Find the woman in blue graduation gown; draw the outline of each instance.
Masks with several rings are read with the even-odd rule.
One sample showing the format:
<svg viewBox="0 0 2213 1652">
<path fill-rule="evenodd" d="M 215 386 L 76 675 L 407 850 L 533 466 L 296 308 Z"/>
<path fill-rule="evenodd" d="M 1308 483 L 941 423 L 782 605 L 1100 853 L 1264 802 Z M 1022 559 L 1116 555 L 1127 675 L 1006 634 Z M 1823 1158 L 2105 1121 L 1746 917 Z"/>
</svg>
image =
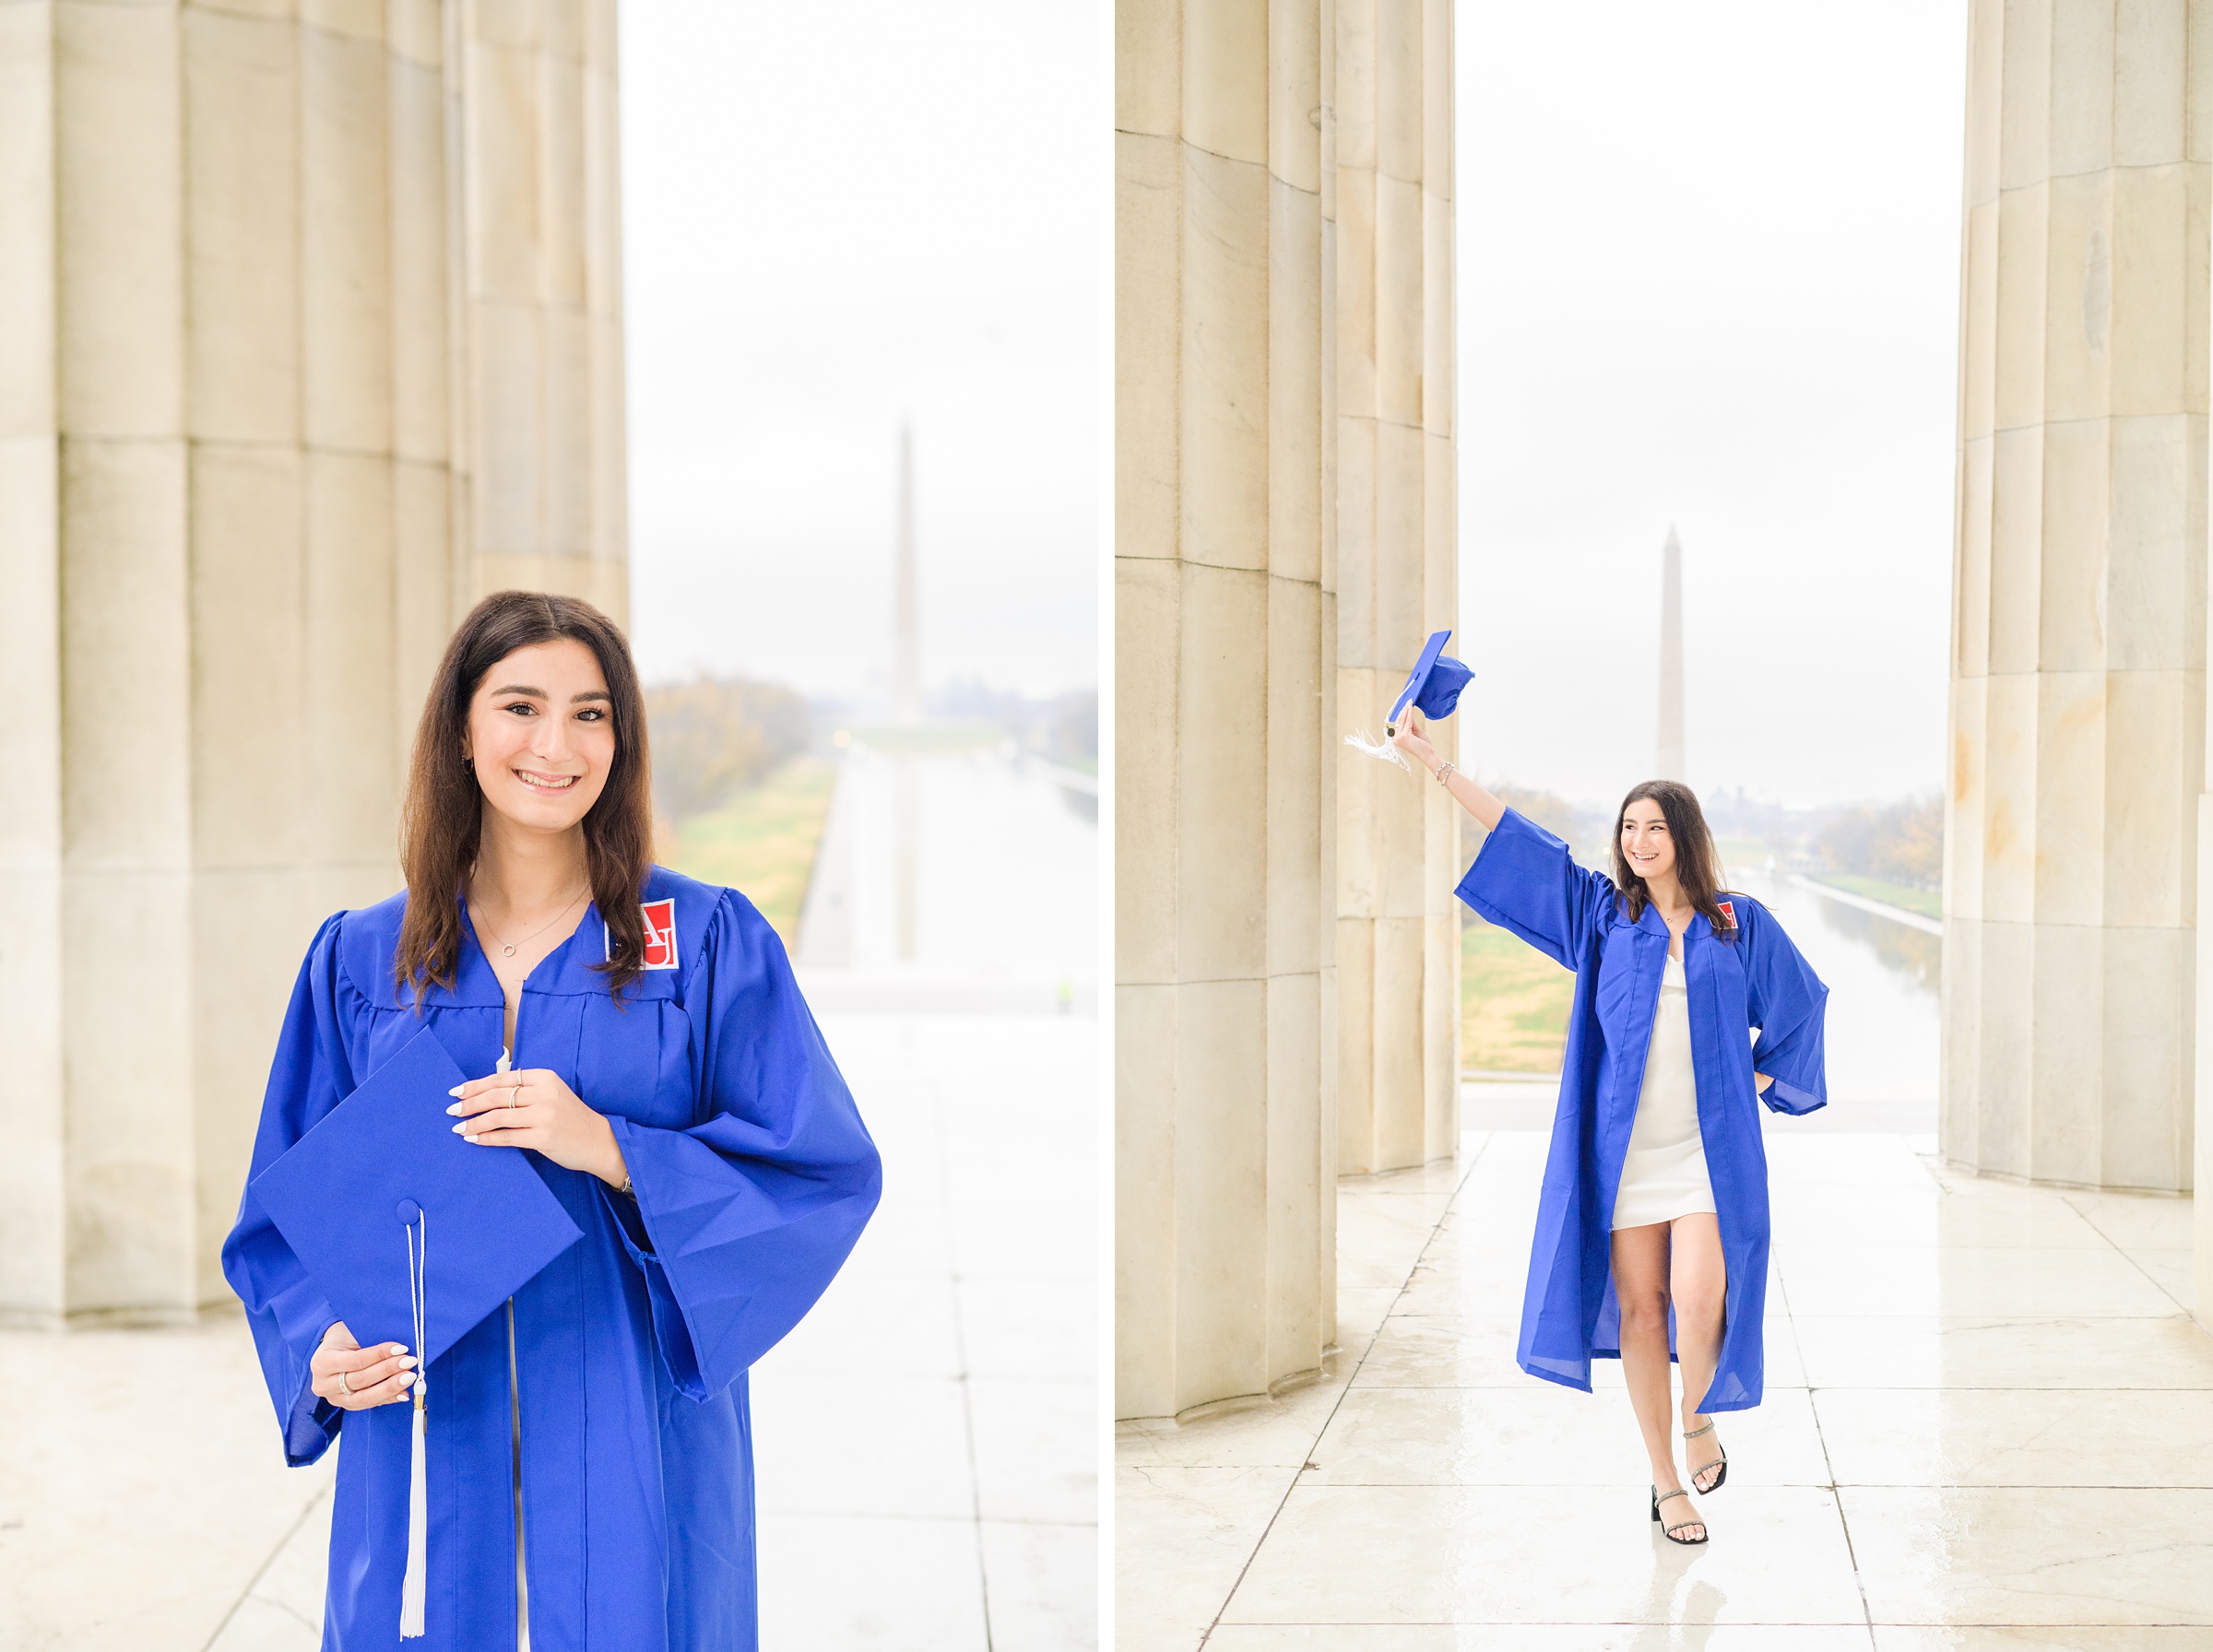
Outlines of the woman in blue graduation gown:
<svg viewBox="0 0 2213 1652">
<path fill-rule="evenodd" d="M 755 1550 L 747 1369 L 798 1322 L 833 1278 L 877 1203 L 880 1161 L 773 931 L 745 897 L 648 865 L 651 822 L 643 695 L 621 633 L 588 604 L 513 591 L 487 598 L 461 625 L 438 672 L 416 740 L 402 848 L 407 892 L 325 921 L 308 950 L 273 1065 L 252 1165 L 256 1175 L 426 1026 L 470 1079 L 455 1105 L 457 1130 L 486 1151 L 523 1151 L 584 1234 L 429 1370 L 427 1633 L 408 1645 L 456 1652 L 717 1652 L 756 1646 Z M 225 1274 L 249 1312 L 290 1463 L 313 1463 L 342 1432 L 328 1576 L 325 1648 L 397 1647 L 408 1540 L 413 1354 L 357 1343 L 249 1189 L 224 1250 Z"/>
<path fill-rule="evenodd" d="M 1395 736 L 1490 832 L 1456 891 L 1473 909 L 1576 974 L 1560 1091 L 1541 1194 L 1516 1354 L 1523 1371 L 1589 1392 L 1591 1359 L 1618 1356 L 1652 1466 L 1653 1516 L 1676 1542 L 1704 1542 L 1708 1531 L 1678 1474 L 1671 1421 L 1670 1356 L 1683 1370 L 1679 1411 L 1693 1487 L 1701 1494 L 1721 1489 L 1727 1469 L 1710 1413 L 1753 1408 L 1762 1399 L 1764 1298 L 1769 1243 L 1769 1188 L 1757 1105 L 1800 1115 L 1826 1104 L 1822 1028 L 1827 991 L 1772 915 L 1748 896 L 1717 891 L 1712 841 L 1694 794 L 1678 783 L 1655 780 L 1632 788 L 1616 817 L 1613 876 L 1578 867 L 1563 844 L 1438 758 L 1413 715 Z"/>
</svg>

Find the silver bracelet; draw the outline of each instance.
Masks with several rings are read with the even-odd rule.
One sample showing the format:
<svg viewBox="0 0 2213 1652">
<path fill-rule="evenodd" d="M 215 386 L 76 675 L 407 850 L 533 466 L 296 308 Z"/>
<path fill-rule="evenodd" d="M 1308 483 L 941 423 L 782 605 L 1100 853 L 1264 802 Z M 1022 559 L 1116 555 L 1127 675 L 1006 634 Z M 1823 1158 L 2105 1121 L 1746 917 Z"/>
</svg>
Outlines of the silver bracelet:
<svg viewBox="0 0 2213 1652">
<path fill-rule="evenodd" d="M 1437 772 L 1437 778 L 1440 785 L 1445 785 L 1449 791 L 1449 779 L 1456 771 L 1456 765 L 1452 762 L 1447 760 Z"/>
</svg>

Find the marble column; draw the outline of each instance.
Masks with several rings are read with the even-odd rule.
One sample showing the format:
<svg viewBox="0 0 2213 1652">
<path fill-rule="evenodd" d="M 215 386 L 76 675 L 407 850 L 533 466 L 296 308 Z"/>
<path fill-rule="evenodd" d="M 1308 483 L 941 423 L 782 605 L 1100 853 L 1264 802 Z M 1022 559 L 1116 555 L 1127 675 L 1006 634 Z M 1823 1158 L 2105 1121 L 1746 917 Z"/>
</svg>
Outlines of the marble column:
<svg viewBox="0 0 2213 1652">
<path fill-rule="evenodd" d="M 1946 894 L 1941 1141 L 1947 1159 L 1982 1170 L 2071 1185 L 2173 1191 L 2191 1186 L 2198 822 L 2205 759 L 2207 183 L 2213 10 L 2202 3 L 2092 7 L 2047 0 L 1973 0 L 1970 21 Z"/>
<path fill-rule="evenodd" d="M 1381 734 L 1390 707 L 1429 633 L 1458 625 L 1455 518 L 1451 8 L 1449 0 L 1337 0 L 1336 19 L 1338 656 L 1336 677 L 1339 732 Z M 1451 891 L 1458 877 L 1458 808 L 1424 774 L 1403 773 L 1340 744 L 1336 747 L 1339 1166 L 1346 1174 L 1411 1166 L 1454 1152 L 1458 1136 L 1459 923 Z M 1456 721 L 1434 726 L 1443 754 L 1456 754 Z"/>
<path fill-rule="evenodd" d="M 425 0 L 259 6 L 0 4 L 0 676 L 13 713 L 0 733 L 0 1320 L 34 1323 L 175 1319 L 226 1298 L 217 1251 L 234 1212 L 276 1031 L 309 934 L 331 911 L 380 899 L 398 884 L 394 836 L 408 747 L 423 692 L 461 606 L 507 571 L 486 572 L 467 550 L 466 437 L 510 417 L 467 397 L 469 248 L 496 253 L 506 231 L 479 225 L 462 242 L 459 10 Z M 544 124 L 574 133 L 581 118 L 549 94 Z"/>
<path fill-rule="evenodd" d="M 1331 18 L 1327 0 L 1126 0 L 1117 8 L 1117 1000 L 1118 1415 L 1172 1415 L 1312 1378 L 1335 1338 L 1331 827 L 1337 619 L 1329 478 L 1331 254 Z"/>
<path fill-rule="evenodd" d="M 585 597 L 624 622 L 628 591 L 615 0 L 448 0 L 447 14 L 462 69 L 455 88 L 466 254 L 457 275 L 466 336 L 464 398 L 475 595 L 507 587 L 555 590 Z"/>
</svg>

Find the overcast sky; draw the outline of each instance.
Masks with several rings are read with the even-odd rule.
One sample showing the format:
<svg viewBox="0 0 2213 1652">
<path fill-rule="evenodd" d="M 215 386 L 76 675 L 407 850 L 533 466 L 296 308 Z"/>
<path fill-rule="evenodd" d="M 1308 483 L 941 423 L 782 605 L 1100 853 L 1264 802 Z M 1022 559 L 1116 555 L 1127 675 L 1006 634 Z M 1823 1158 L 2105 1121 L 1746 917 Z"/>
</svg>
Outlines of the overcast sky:
<svg viewBox="0 0 2213 1652">
<path fill-rule="evenodd" d="M 1462 749 L 1489 774 L 1607 803 L 1652 767 L 1660 548 L 1672 521 L 1686 547 L 1690 779 L 1797 804 L 1898 795 L 1941 780 L 1951 540 L 1965 0 L 1868 0 L 1850 13 L 1730 0 L 1672 8 L 1606 0 L 1574 7 L 1462 0 L 1457 16 L 1463 649 L 1476 670 Z M 919 462 L 925 674 L 1046 691 L 1095 680 L 1097 264 L 1112 206 L 1093 159 L 1097 29 L 1088 5 L 953 0 L 925 8 L 870 0 L 844 6 L 633 6 L 621 9 L 634 633 L 647 672 L 734 671 L 826 691 L 885 681 L 896 430 L 911 415 Z"/>
<path fill-rule="evenodd" d="M 1866 0 L 1844 10 L 1754 0 L 1532 6 L 1518 0 L 1462 0 L 1456 16 L 1462 644 L 1478 675 L 1463 709 L 1462 758 L 1482 773 L 1610 805 L 1654 765 L 1661 546 L 1673 521 L 1684 544 L 1689 779 L 1795 805 L 1895 796 L 1941 784 L 1947 675 L 1966 13 L 1963 0 Z"/>
<path fill-rule="evenodd" d="M 1047 692 L 1096 681 L 1097 257 L 1109 207 L 1098 166 L 1097 24 L 1090 5 L 1019 0 L 851 0 L 835 6 L 657 2 L 621 8 L 633 639 L 650 678 L 705 669 L 785 681 L 819 694 L 887 686 L 897 429 L 911 416 L 917 463 L 923 677 Z"/>
</svg>

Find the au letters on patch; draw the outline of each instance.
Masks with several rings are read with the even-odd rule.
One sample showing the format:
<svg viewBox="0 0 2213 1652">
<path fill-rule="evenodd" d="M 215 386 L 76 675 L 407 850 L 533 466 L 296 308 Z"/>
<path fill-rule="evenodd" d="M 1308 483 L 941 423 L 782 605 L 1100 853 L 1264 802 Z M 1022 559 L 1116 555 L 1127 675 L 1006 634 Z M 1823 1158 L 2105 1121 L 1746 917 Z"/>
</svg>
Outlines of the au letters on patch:
<svg viewBox="0 0 2213 1652">
<path fill-rule="evenodd" d="M 679 966 L 673 898 L 642 903 L 645 938 L 642 968 L 647 970 L 676 970 Z M 611 929 L 606 931 L 608 957 L 612 957 Z"/>
</svg>

